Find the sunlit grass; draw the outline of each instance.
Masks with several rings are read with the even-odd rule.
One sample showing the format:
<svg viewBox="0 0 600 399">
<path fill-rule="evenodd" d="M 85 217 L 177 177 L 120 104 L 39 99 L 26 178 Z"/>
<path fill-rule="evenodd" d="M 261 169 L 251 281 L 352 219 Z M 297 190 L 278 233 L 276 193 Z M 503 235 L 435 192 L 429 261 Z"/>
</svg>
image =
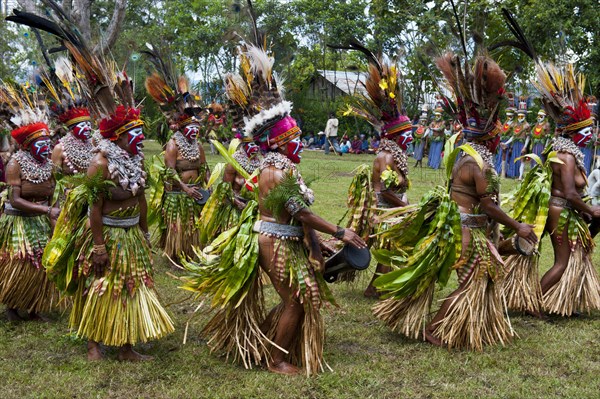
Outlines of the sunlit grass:
<svg viewBox="0 0 600 399">
<path fill-rule="evenodd" d="M 152 362 L 140 364 L 121 364 L 115 360 L 115 349 L 107 349 L 107 361 L 87 363 L 85 343 L 72 338 L 67 329 L 68 315 L 52 315 L 56 322 L 11 324 L 0 316 L 0 398 L 86 398 L 97 397 L 108 398 L 396 398 L 472 398 L 476 397 L 505 398 L 598 398 L 600 390 L 600 321 L 599 314 L 569 319 L 555 318 L 545 322 L 518 315 L 510 318 L 519 337 L 508 347 L 487 348 L 483 353 L 453 352 L 401 337 L 380 324 L 373 316 L 370 309 L 374 302 L 363 297 L 362 292 L 371 274 L 366 273 L 353 286 L 339 285 L 332 286 L 341 307 L 324 309 L 327 328 L 326 361 L 334 370 L 310 379 L 303 377 L 286 378 L 258 370 L 247 371 L 209 352 L 199 333 L 208 316 L 198 313 L 190 322 L 187 345 L 182 345 L 184 328 L 198 302 L 180 302 L 188 296 L 166 272 L 174 273 L 162 257 L 156 256 L 155 268 L 158 287 L 163 303 L 167 304 L 177 324 L 176 333 L 162 340 L 141 346 L 140 350 L 157 358 Z M 317 197 L 313 210 L 333 223 L 337 223 L 346 210 L 345 197 L 353 169 L 361 163 L 372 163 L 373 156 L 365 155 L 326 156 L 321 153 L 305 151 L 301 168 L 306 178 L 316 178 L 312 185 Z M 426 191 L 443 182 L 442 171 L 411 170 L 412 188 L 408 196 L 414 204 Z M 541 270 L 546 271 L 552 262 L 551 247 L 546 239 L 543 246 Z M 151 142 L 145 147 L 148 155 L 159 153 L 159 146 Z M 506 180 L 501 187 L 505 193 L 515 187 L 515 182 Z M 210 165 L 220 161 L 220 157 L 207 154 Z M 457 282 L 453 279 L 439 297 L 451 290 Z M 268 299 L 272 304 L 277 299 L 269 289 Z"/>
</svg>

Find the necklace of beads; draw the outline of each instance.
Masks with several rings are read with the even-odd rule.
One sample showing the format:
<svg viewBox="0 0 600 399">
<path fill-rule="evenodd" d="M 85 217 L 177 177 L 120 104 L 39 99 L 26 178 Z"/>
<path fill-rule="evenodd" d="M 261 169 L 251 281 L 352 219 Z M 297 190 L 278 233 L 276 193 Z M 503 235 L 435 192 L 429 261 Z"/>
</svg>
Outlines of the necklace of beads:
<svg viewBox="0 0 600 399">
<path fill-rule="evenodd" d="M 93 154 L 93 146 L 90 140 L 81 140 L 70 134 L 68 134 L 59 140 L 63 144 L 63 149 L 65 156 L 65 161 L 67 165 L 73 172 L 84 171 L 89 167 Z"/>
<path fill-rule="evenodd" d="M 48 160 L 41 162 L 37 161 L 28 151 L 18 150 L 13 156 L 19 165 L 23 176 L 26 180 L 34 184 L 39 184 L 48 180 L 51 176 L 53 168 L 53 164 Z"/>
<path fill-rule="evenodd" d="M 584 158 L 584 154 L 574 142 L 570 139 L 562 137 L 556 137 L 552 139 L 552 147 L 553 151 L 560 152 L 564 152 L 573 155 L 576 161 L 578 168 L 585 171 Z"/>
<path fill-rule="evenodd" d="M 260 166 L 261 162 L 258 157 L 250 158 L 243 149 L 238 149 L 233 155 L 233 157 L 240 165 L 245 171 L 251 174 Z"/>
<path fill-rule="evenodd" d="M 123 190 L 127 190 L 132 192 L 135 197 L 140 188 L 144 188 L 146 181 L 146 173 L 143 168 L 143 158 L 140 154 L 132 155 L 109 140 L 103 140 L 97 147 L 106 157 L 108 161 L 108 169 L 111 179 L 116 179 L 119 185 Z"/>
<path fill-rule="evenodd" d="M 268 152 L 263 159 L 260 165 L 260 169 L 261 171 L 269 167 L 274 167 L 281 170 L 291 170 L 291 172 L 296 178 L 300 189 L 300 193 L 308 206 L 312 205 L 315 199 L 313 190 L 308 188 L 296 166 L 288 157 L 278 152 Z"/>
<path fill-rule="evenodd" d="M 408 159 L 406 154 L 400 147 L 397 143 L 391 140 L 387 139 L 382 139 L 380 143 L 380 147 L 378 153 L 382 151 L 386 151 L 392 154 L 394 161 L 396 166 L 402 173 L 405 177 L 408 176 L 409 171 L 408 168 Z"/>
<path fill-rule="evenodd" d="M 494 168 L 494 158 L 492 154 L 489 149 L 485 146 L 477 143 L 472 142 L 468 144 L 480 155 L 482 159 L 489 167 Z"/>
<path fill-rule="evenodd" d="M 181 132 L 177 132 L 172 136 L 175 142 L 178 147 L 181 154 L 184 159 L 191 162 L 198 160 L 200 158 L 200 154 L 199 147 L 197 139 L 189 141 Z"/>
</svg>

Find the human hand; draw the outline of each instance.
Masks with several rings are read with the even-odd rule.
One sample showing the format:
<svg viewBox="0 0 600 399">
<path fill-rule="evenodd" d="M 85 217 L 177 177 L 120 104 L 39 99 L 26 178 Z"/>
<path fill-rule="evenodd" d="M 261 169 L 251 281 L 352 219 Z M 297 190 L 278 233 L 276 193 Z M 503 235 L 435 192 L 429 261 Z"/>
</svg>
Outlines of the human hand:
<svg viewBox="0 0 600 399">
<path fill-rule="evenodd" d="M 592 217 L 595 218 L 600 218 L 600 205 L 596 205 L 592 206 Z"/>
<path fill-rule="evenodd" d="M 349 229 L 344 229 L 344 234 L 342 238 L 343 242 L 351 245 L 359 249 L 367 248 L 366 244 L 361 237 L 356 234 L 353 230 Z"/>
<path fill-rule="evenodd" d="M 330 242 L 322 241 L 321 240 L 320 245 L 321 251 L 324 256 L 329 257 L 333 255 L 336 251 L 336 250 L 333 245 L 332 246 Z"/>
<path fill-rule="evenodd" d="M 92 256 L 92 265 L 96 276 L 98 277 L 103 276 L 105 269 L 108 264 L 108 259 L 109 261 L 108 255 L 107 253 L 99 254 L 93 253 Z"/>
<path fill-rule="evenodd" d="M 57 220 L 59 216 L 61 211 L 60 208 L 52 207 L 49 214 L 51 220 Z"/>
<path fill-rule="evenodd" d="M 183 190 L 186 194 L 192 198 L 197 201 L 203 199 L 203 195 L 198 191 L 196 187 L 194 187 L 184 186 Z"/>
<path fill-rule="evenodd" d="M 520 223 L 516 233 L 519 237 L 523 238 L 532 244 L 536 244 L 538 240 L 538 239 L 534 231 L 534 227 L 535 226 L 524 223 Z"/>
</svg>

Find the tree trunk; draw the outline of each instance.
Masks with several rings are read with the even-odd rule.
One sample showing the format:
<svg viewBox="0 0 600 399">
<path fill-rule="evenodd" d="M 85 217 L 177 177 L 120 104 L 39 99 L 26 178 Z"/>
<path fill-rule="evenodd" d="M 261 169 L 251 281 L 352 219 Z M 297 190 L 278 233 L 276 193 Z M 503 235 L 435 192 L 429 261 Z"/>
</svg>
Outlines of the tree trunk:
<svg viewBox="0 0 600 399">
<path fill-rule="evenodd" d="M 91 12 L 93 0 L 64 0 L 62 3 L 63 10 L 73 21 L 77 26 L 84 40 L 91 46 L 92 36 L 92 26 L 91 22 L 92 16 Z M 106 53 L 115 43 L 117 39 L 125 18 L 128 0 L 114 0 L 114 7 L 112 17 L 107 28 L 103 33 L 94 49 L 95 53 Z M 44 16 L 42 12 L 36 5 L 36 0 L 18 0 L 18 5 L 26 11 Z"/>
</svg>

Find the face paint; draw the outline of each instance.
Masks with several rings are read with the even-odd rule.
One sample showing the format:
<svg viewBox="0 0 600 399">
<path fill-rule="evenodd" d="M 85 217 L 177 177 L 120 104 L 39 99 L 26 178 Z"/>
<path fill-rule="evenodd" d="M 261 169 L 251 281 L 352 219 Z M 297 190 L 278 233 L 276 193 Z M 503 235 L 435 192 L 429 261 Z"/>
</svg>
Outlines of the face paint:
<svg viewBox="0 0 600 399">
<path fill-rule="evenodd" d="M 74 136 L 79 139 L 84 141 L 90 139 L 91 135 L 92 126 L 90 121 L 84 121 L 79 123 L 78 123 L 71 128 L 71 131 Z"/>
<path fill-rule="evenodd" d="M 287 157 L 293 162 L 299 164 L 302 156 L 300 155 L 303 150 L 303 145 L 300 139 L 301 138 L 296 138 L 287 143 Z"/>
<path fill-rule="evenodd" d="M 249 158 L 255 158 L 258 154 L 259 150 L 259 146 L 252 142 L 248 143 L 244 143 L 243 147 L 245 152 Z"/>
<path fill-rule="evenodd" d="M 132 129 L 127 132 L 128 136 L 128 144 L 130 153 L 136 155 L 141 154 L 143 147 L 143 140 L 145 139 L 142 127 L 139 127 Z"/>
<path fill-rule="evenodd" d="M 413 139 L 412 135 L 410 131 L 407 131 L 399 135 L 396 141 L 399 146 L 405 151 L 407 150 L 408 146 L 413 140 Z"/>
<path fill-rule="evenodd" d="M 519 123 L 523 123 L 525 120 L 525 116 L 523 115 L 518 115 L 518 121 Z"/>
<path fill-rule="evenodd" d="M 512 121 L 514 116 L 513 114 L 509 113 L 506 114 L 507 118 L 508 121 Z"/>
<path fill-rule="evenodd" d="M 190 140 L 196 140 L 199 134 L 200 126 L 197 124 L 190 124 L 186 126 L 185 126 L 182 133 L 186 138 Z"/>
<path fill-rule="evenodd" d="M 436 113 L 435 116 L 435 120 L 437 121 L 441 120 L 442 116 L 441 114 Z"/>
<path fill-rule="evenodd" d="M 576 145 L 580 147 L 585 147 L 589 142 L 592 138 L 592 129 L 591 127 L 587 127 L 583 129 L 574 134 L 572 138 Z"/>
<path fill-rule="evenodd" d="M 48 137 L 40 137 L 30 145 L 30 153 L 37 161 L 42 162 L 46 161 L 50 155 L 50 150 L 51 142 Z"/>
<path fill-rule="evenodd" d="M 543 115 L 541 115 L 537 117 L 537 121 L 538 123 L 542 123 L 545 119 L 545 116 Z"/>
</svg>

